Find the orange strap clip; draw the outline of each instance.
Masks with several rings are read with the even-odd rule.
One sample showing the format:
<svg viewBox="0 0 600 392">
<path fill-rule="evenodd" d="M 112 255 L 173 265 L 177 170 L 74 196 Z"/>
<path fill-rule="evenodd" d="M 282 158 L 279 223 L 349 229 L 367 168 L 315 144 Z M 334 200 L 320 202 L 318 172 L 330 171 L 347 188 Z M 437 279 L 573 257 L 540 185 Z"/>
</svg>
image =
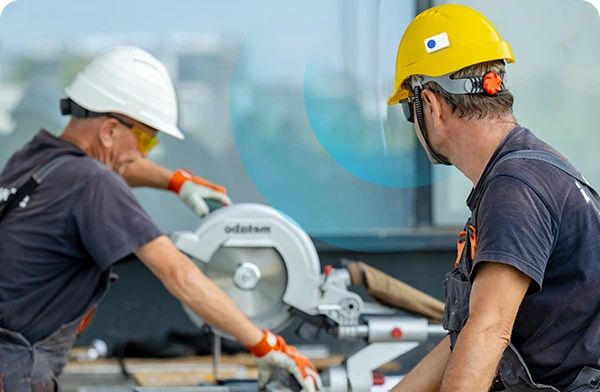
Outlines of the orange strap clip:
<svg viewBox="0 0 600 392">
<path fill-rule="evenodd" d="M 96 307 L 93 307 L 84 317 L 80 323 L 76 332 L 76 335 L 79 336 L 87 327 L 90 323 L 92 318 L 95 313 Z"/>
<path fill-rule="evenodd" d="M 476 229 L 473 225 L 469 225 L 468 231 L 464 231 L 460 232 L 458 236 L 457 249 L 457 259 L 456 257 L 455 267 L 459 266 L 466 243 L 466 236 L 469 235 L 470 253 L 470 259 L 474 261 L 477 244 L 477 238 Z"/>
<path fill-rule="evenodd" d="M 473 225 L 469 225 L 469 232 L 470 252 L 471 260 L 474 260 L 476 251 L 477 243 L 477 234 L 476 229 Z"/>
<path fill-rule="evenodd" d="M 457 245 L 457 256 L 455 264 L 455 267 L 458 267 L 463 253 L 466 241 L 466 237 L 467 233 L 466 231 L 461 231 L 463 232 L 459 233 Z"/>
</svg>

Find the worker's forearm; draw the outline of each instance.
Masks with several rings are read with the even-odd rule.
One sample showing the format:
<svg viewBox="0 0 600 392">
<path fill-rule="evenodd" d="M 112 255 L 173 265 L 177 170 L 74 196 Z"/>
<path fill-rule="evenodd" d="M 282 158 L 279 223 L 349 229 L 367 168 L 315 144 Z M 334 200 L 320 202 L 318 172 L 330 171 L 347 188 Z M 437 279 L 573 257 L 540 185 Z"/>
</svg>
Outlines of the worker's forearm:
<svg viewBox="0 0 600 392">
<path fill-rule="evenodd" d="M 207 323 L 220 329 L 233 336 L 246 346 L 253 346 L 262 340 L 263 332 L 252 323 L 226 294 L 204 275 L 190 259 L 178 250 L 166 236 L 162 236 L 144 245 L 135 251 L 136 256 L 157 276 L 170 293 L 186 305 Z"/>
<path fill-rule="evenodd" d="M 123 175 L 130 187 L 149 187 L 159 189 L 167 190 L 169 186 L 169 182 L 175 172 L 154 163 L 146 158 L 139 158 L 128 165 Z"/>
<path fill-rule="evenodd" d="M 256 345 L 263 337 L 262 331 L 251 322 L 228 296 L 199 270 L 193 264 L 187 257 L 181 255 L 185 260 L 178 262 L 179 266 L 164 283 L 168 290 L 195 313 L 210 325 L 222 330 L 233 336 L 241 343 L 247 347 Z"/>
<path fill-rule="evenodd" d="M 510 342 L 510 338 L 506 338 L 506 334 L 501 332 L 503 327 L 490 325 L 484 328 L 469 320 L 458 338 L 444 375 L 440 392 L 488 392 L 497 369 L 502 354 Z"/>
<path fill-rule="evenodd" d="M 421 360 L 413 370 L 407 374 L 405 378 L 397 385 L 392 390 L 392 392 L 439 392 L 442 378 L 450 356 L 450 342 L 449 337 L 446 337 L 426 356 Z"/>
</svg>

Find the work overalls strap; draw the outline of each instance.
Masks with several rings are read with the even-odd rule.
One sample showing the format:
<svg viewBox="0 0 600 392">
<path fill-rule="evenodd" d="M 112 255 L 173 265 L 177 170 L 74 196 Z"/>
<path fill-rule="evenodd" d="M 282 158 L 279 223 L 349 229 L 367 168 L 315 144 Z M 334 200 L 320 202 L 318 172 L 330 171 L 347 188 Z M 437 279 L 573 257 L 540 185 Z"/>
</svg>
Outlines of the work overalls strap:
<svg viewBox="0 0 600 392">
<path fill-rule="evenodd" d="M 14 192 L 11 193 L 6 202 L 1 205 L 2 209 L 0 212 L 0 221 L 11 211 L 15 208 L 39 186 L 54 170 L 63 164 L 77 157 L 73 155 L 62 155 L 48 162 L 38 170 L 22 185 Z"/>
<path fill-rule="evenodd" d="M 523 150 L 521 151 L 516 151 L 508 154 L 499 160 L 497 164 L 510 159 L 531 159 L 545 162 L 559 169 L 569 175 L 576 180 L 576 185 L 584 194 L 589 201 L 600 215 L 600 196 L 598 193 L 589 183 L 584 177 L 565 162 L 555 155 L 549 152 L 540 150 Z M 590 199 L 584 191 L 581 185 L 585 186 L 592 196 Z"/>
<path fill-rule="evenodd" d="M 469 303 L 471 288 L 470 276 L 472 269 L 472 264 L 476 250 L 476 229 L 475 222 L 476 210 L 472 215 L 467 222 L 464 229 L 459 235 L 457 245 L 457 258 L 454 269 L 447 273 L 443 284 L 445 299 L 445 307 L 442 322 L 443 327 L 449 332 L 451 348 L 455 345 L 458 335 L 464 326 L 469 316 Z"/>
<path fill-rule="evenodd" d="M 444 283 L 444 290 L 446 305 L 442 322 L 445 329 L 449 331 L 451 349 L 455 346 L 458 335 L 466 323 L 469 316 L 469 301 L 471 290 L 471 275 L 476 252 L 477 240 L 477 224 L 476 220 L 479 203 L 478 198 L 475 208 L 464 229 L 459 235 L 458 242 L 458 254 L 454 269 L 447 274 Z M 510 344 L 503 354 L 498 367 L 498 373 L 492 388 L 493 391 L 519 392 L 534 391 L 560 392 L 556 387 L 535 383 L 523 359 L 514 346 Z M 525 150 L 509 153 L 499 160 L 496 165 L 510 159 L 532 159 L 545 162 L 563 171 L 575 179 L 577 185 L 588 201 L 592 203 L 596 210 L 600 215 L 600 197 L 584 177 L 555 155 L 547 151 L 535 150 Z M 580 392 L 600 390 L 600 370 L 586 366 L 581 369 L 576 379 L 565 391 L 572 392 Z M 593 197 L 588 197 L 583 188 L 587 188 Z M 481 196 L 485 191 L 485 183 L 482 188 Z"/>
</svg>

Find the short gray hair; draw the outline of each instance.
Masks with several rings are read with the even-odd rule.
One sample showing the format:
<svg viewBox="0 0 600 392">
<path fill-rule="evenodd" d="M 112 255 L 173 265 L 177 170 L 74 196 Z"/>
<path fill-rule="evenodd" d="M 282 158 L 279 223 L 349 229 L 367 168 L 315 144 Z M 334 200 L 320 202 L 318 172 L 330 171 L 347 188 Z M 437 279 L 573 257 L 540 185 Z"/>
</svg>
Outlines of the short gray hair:
<svg viewBox="0 0 600 392">
<path fill-rule="evenodd" d="M 508 114 L 512 115 L 513 111 L 514 97 L 510 91 L 506 90 L 491 96 L 484 93 L 480 94 L 452 94 L 442 89 L 438 83 L 434 82 L 428 82 L 422 87 L 442 96 L 451 109 L 453 113 L 458 114 L 459 118 L 464 118 L 468 120 L 478 119 L 480 120 L 488 117 L 497 118 Z M 496 60 L 477 64 L 464 68 L 451 75 L 451 79 L 459 79 L 473 77 L 481 77 L 490 72 L 505 73 L 505 64 L 503 60 Z"/>
</svg>

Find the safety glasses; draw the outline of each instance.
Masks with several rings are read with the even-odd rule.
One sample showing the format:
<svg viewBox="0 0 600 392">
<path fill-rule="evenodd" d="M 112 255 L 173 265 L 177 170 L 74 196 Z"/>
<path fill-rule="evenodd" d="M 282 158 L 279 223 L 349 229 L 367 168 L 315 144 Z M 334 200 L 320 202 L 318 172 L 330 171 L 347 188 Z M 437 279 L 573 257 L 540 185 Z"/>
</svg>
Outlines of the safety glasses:
<svg viewBox="0 0 600 392">
<path fill-rule="evenodd" d="M 404 114 L 407 121 L 411 123 L 414 123 L 414 109 L 413 105 L 414 99 L 412 98 L 408 98 L 400 102 Z"/>
<path fill-rule="evenodd" d="M 132 131 L 136 138 L 138 143 L 138 150 L 143 154 L 147 153 L 155 147 L 158 143 L 156 135 L 152 136 L 147 133 L 143 130 L 133 124 L 129 124 L 113 115 L 109 114 L 104 114 L 108 117 L 115 119 L 128 128 Z"/>
<path fill-rule="evenodd" d="M 158 143 L 157 136 L 152 136 L 148 134 L 141 129 L 133 125 L 130 129 L 136 137 L 138 142 L 138 149 L 142 154 L 147 153 L 155 147 Z"/>
</svg>

